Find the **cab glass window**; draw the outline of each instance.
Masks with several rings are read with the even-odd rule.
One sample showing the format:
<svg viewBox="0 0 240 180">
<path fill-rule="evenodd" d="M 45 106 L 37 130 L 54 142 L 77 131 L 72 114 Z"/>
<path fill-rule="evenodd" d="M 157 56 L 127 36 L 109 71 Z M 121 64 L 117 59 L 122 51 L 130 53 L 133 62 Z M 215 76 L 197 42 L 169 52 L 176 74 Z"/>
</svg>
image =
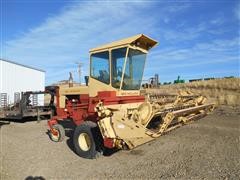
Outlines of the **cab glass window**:
<svg viewBox="0 0 240 180">
<path fill-rule="evenodd" d="M 91 77 L 100 81 L 104 83 L 109 84 L 110 82 L 109 63 L 109 52 L 107 51 L 103 52 L 97 53 L 91 55 Z"/>
<path fill-rule="evenodd" d="M 144 53 L 138 50 L 130 49 L 127 57 L 126 64 L 123 81 L 122 88 L 124 90 L 139 90 L 140 88 L 141 83 L 144 69 L 145 61 L 146 57 L 146 53 Z"/>
<path fill-rule="evenodd" d="M 127 48 L 122 48 L 118 49 L 112 50 L 112 86 L 115 88 L 120 88 L 121 81 L 123 70 L 124 62 L 126 55 Z"/>
</svg>

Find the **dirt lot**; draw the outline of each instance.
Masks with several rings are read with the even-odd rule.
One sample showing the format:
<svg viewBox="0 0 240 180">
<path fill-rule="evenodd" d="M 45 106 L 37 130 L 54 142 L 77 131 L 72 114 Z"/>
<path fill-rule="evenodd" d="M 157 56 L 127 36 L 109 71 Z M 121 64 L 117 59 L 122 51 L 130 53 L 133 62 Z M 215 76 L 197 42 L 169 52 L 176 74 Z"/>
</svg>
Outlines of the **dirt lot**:
<svg viewBox="0 0 240 180">
<path fill-rule="evenodd" d="M 222 107 L 215 110 L 213 114 L 191 124 L 177 129 L 161 137 L 156 140 L 141 146 L 132 151 L 119 151 L 109 156 L 102 156 L 98 159 L 90 160 L 78 157 L 71 149 L 71 141 L 67 137 L 63 143 L 55 143 L 50 141 L 46 133 L 47 126 L 45 121 L 38 123 L 34 122 L 20 123 L 1 124 L 0 132 L 1 136 L 1 179 L 24 179 L 29 176 L 40 176 L 46 179 L 160 179 L 176 179 L 240 179 L 240 112 L 239 108 Z"/>
</svg>

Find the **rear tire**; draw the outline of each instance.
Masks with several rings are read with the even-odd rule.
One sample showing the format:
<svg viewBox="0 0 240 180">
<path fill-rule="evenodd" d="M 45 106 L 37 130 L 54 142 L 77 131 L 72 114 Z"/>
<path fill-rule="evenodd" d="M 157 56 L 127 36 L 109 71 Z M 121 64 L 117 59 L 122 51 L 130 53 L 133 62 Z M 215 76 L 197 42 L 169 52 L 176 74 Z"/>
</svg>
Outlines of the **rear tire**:
<svg viewBox="0 0 240 180">
<path fill-rule="evenodd" d="M 58 124 L 54 124 L 56 125 L 53 125 L 53 131 L 56 131 L 57 133 L 57 135 L 55 135 L 50 131 L 49 135 L 50 135 L 51 140 L 55 142 L 60 142 L 64 140 L 65 134 L 65 130 L 62 125 Z"/>
<path fill-rule="evenodd" d="M 89 121 L 87 121 L 82 124 L 76 127 L 74 132 L 73 141 L 74 148 L 76 153 L 81 157 L 91 159 L 96 158 L 99 154 L 99 146 L 101 142 L 98 140 L 101 135 L 96 123 Z"/>
</svg>

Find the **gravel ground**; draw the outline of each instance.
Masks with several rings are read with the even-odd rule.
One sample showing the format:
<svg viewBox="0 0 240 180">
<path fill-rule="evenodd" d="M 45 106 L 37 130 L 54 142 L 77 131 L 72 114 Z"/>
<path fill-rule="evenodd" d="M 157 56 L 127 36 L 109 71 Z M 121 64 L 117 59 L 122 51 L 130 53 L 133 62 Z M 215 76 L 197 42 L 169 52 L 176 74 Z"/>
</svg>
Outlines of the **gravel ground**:
<svg viewBox="0 0 240 180">
<path fill-rule="evenodd" d="M 213 114 L 191 124 L 177 129 L 149 143 L 143 145 L 131 151 L 119 151 L 109 156 L 102 156 L 93 160 L 84 159 L 79 157 L 72 151 L 71 140 L 66 137 L 64 142 L 56 143 L 50 141 L 46 133 L 47 125 L 45 120 L 39 123 L 33 122 L 4 124 L 0 122 L 1 144 L 1 179 L 24 179 L 30 176 L 35 177 L 41 177 L 45 179 L 161 179 L 240 179 L 240 112 L 239 108 L 222 107 L 215 110 Z"/>
</svg>

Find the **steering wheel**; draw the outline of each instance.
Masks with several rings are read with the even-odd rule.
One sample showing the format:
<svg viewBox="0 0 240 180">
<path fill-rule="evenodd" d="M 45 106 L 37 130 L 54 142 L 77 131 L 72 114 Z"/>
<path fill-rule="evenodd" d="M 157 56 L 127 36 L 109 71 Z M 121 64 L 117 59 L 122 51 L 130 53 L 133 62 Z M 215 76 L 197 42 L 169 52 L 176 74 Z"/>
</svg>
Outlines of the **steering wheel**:
<svg viewBox="0 0 240 180">
<path fill-rule="evenodd" d="M 122 74 L 122 68 L 123 67 L 119 66 L 117 68 L 117 76 L 120 76 L 121 78 Z"/>
</svg>

